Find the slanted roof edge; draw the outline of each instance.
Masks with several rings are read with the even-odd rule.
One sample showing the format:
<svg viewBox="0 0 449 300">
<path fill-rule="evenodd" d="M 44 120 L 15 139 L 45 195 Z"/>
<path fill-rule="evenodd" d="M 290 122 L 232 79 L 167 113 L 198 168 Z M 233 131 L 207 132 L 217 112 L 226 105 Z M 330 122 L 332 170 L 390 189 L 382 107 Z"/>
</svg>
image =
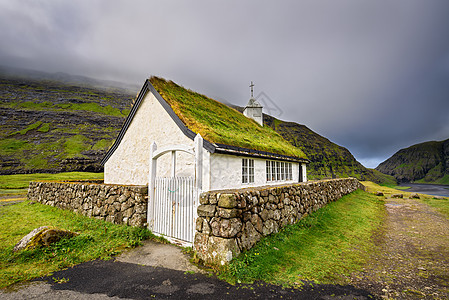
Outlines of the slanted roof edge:
<svg viewBox="0 0 449 300">
<path fill-rule="evenodd" d="M 102 160 L 101 165 L 105 166 L 105 164 L 117 149 L 121 142 L 144 98 L 147 92 L 151 92 L 166 111 L 175 123 L 186 136 L 192 140 L 194 140 L 196 133 L 189 129 L 176 114 L 167 102 L 157 91 L 148 79 L 145 82 L 138 95 L 136 101 L 126 119 L 121 129 L 117 138 Z M 290 156 L 251 149 L 227 145 L 221 144 L 215 144 L 203 139 L 203 147 L 211 153 L 219 152 L 219 153 L 236 155 L 241 156 L 249 156 L 269 158 L 281 160 L 285 160 L 309 163 L 309 160 Z"/>
</svg>

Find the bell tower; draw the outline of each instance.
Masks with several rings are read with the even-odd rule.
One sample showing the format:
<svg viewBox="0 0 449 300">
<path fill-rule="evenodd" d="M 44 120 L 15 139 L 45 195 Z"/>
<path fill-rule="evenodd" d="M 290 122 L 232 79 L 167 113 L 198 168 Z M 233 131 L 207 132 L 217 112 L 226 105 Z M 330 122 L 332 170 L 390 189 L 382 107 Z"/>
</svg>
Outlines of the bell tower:
<svg viewBox="0 0 449 300">
<path fill-rule="evenodd" d="M 254 98 L 253 93 L 253 89 L 254 85 L 252 81 L 251 80 L 251 85 L 249 86 L 251 89 L 251 98 L 250 98 L 248 103 L 244 109 L 243 113 L 245 116 L 254 120 L 262 126 L 263 126 L 263 117 L 262 110 L 263 108 L 261 104 Z"/>
</svg>

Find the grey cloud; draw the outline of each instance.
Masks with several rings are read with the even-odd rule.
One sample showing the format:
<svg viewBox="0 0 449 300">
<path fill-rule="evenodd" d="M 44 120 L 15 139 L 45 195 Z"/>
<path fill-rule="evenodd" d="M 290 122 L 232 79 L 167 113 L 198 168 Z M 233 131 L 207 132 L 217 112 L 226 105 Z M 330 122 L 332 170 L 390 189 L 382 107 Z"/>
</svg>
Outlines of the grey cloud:
<svg viewBox="0 0 449 300">
<path fill-rule="evenodd" d="M 0 4 L 0 63 L 52 71 L 61 71 L 140 84 L 151 74 L 164 76 L 200 92 L 240 105 L 246 104 L 249 96 L 248 84 L 252 79 L 256 84 L 256 93 L 264 91 L 284 112 L 279 118 L 304 124 L 333 141 L 348 148 L 357 158 L 373 167 L 400 148 L 416 142 L 449 137 L 448 119 L 449 39 L 447 35 L 449 3 L 445 1 L 361 1 L 357 0 L 287 1 L 132 1 L 24 1 L 2 0 Z"/>
</svg>

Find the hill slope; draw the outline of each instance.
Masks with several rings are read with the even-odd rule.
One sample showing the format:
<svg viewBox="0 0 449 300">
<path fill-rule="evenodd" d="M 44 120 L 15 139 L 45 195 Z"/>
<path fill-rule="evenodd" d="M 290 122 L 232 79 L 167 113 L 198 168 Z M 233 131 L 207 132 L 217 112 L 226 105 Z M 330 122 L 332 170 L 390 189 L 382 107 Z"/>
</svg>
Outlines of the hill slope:
<svg viewBox="0 0 449 300">
<path fill-rule="evenodd" d="M 368 180 L 380 183 L 385 182 L 394 183 L 394 179 L 384 176 L 378 172 L 366 168 L 356 160 L 349 150 L 332 142 L 326 138 L 314 132 L 304 125 L 299 124 L 292 122 L 284 122 L 268 115 L 264 115 L 264 124 L 271 127 L 287 140 L 295 146 L 300 148 L 307 156 L 310 161 L 308 168 L 308 175 L 310 179 L 314 179 L 334 177 L 354 177 L 363 180 Z"/>
<path fill-rule="evenodd" d="M 101 171 L 100 160 L 117 135 L 125 117 L 129 113 L 131 95 L 126 93 L 68 84 L 50 80 L 39 80 L 10 77 L 2 75 L 0 81 L 0 174 L 7 174 L 41 172 L 82 171 Z"/>
<path fill-rule="evenodd" d="M 394 176 L 399 182 L 413 182 L 430 183 L 449 184 L 449 139 L 442 141 L 433 141 L 417 144 L 407 148 L 400 150 L 391 157 L 379 165 L 376 169 L 382 173 Z"/>
<path fill-rule="evenodd" d="M 121 89 L 101 88 L 46 79 L 41 81 L 35 78 L 6 75 L 0 73 L 0 174 L 28 173 L 36 172 L 87 171 L 102 171 L 99 163 L 116 137 L 128 113 L 137 90 L 133 93 Z M 371 180 L 377 182 L 384 182 L 391 179 L 377 171 L 364 168 L 346 148 L 337 145 L 302 125 L 291 122 L 284 122 L 264 114 L 264 122 L 292 144 L 302 150 L 311 161 L 308 170 L 309 179 L 314 179 L 337 176 L 342 177 L 352 176 L 364 180 Z M 242 112 L 242 107 L 234 107 Z"/>
</svg>

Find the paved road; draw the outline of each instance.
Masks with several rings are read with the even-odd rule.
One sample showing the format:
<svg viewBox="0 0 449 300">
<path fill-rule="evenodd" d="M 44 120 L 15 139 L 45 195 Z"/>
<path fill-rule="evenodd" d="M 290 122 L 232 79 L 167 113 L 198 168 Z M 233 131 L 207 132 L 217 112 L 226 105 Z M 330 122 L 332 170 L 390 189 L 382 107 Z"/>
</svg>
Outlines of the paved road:
<svg viewBox="0 0 449 300">
<path fill-rule="evenodd" d="M 42 278 L 40 282 L 35 282 L 14 292 L 4 292 L 0 293 L 0 299 L 111 299 L 107 297 L 115 299 L 235 299 L 366 299 L 374 299 L 368 292 L 349 286 L 315 285 L 305 287 L 301 290 L 297 289 L 290 289 L 263 283 L 257 283 L 250 285 L 231 285 L 214 277 L 199 273 L 192 273 L 159 267 L 145 266 L 111 260 L 107 261 L 97 260 L 78 265 L 73 268 L 57 272 L 47 278 Z"/>
</svg>

